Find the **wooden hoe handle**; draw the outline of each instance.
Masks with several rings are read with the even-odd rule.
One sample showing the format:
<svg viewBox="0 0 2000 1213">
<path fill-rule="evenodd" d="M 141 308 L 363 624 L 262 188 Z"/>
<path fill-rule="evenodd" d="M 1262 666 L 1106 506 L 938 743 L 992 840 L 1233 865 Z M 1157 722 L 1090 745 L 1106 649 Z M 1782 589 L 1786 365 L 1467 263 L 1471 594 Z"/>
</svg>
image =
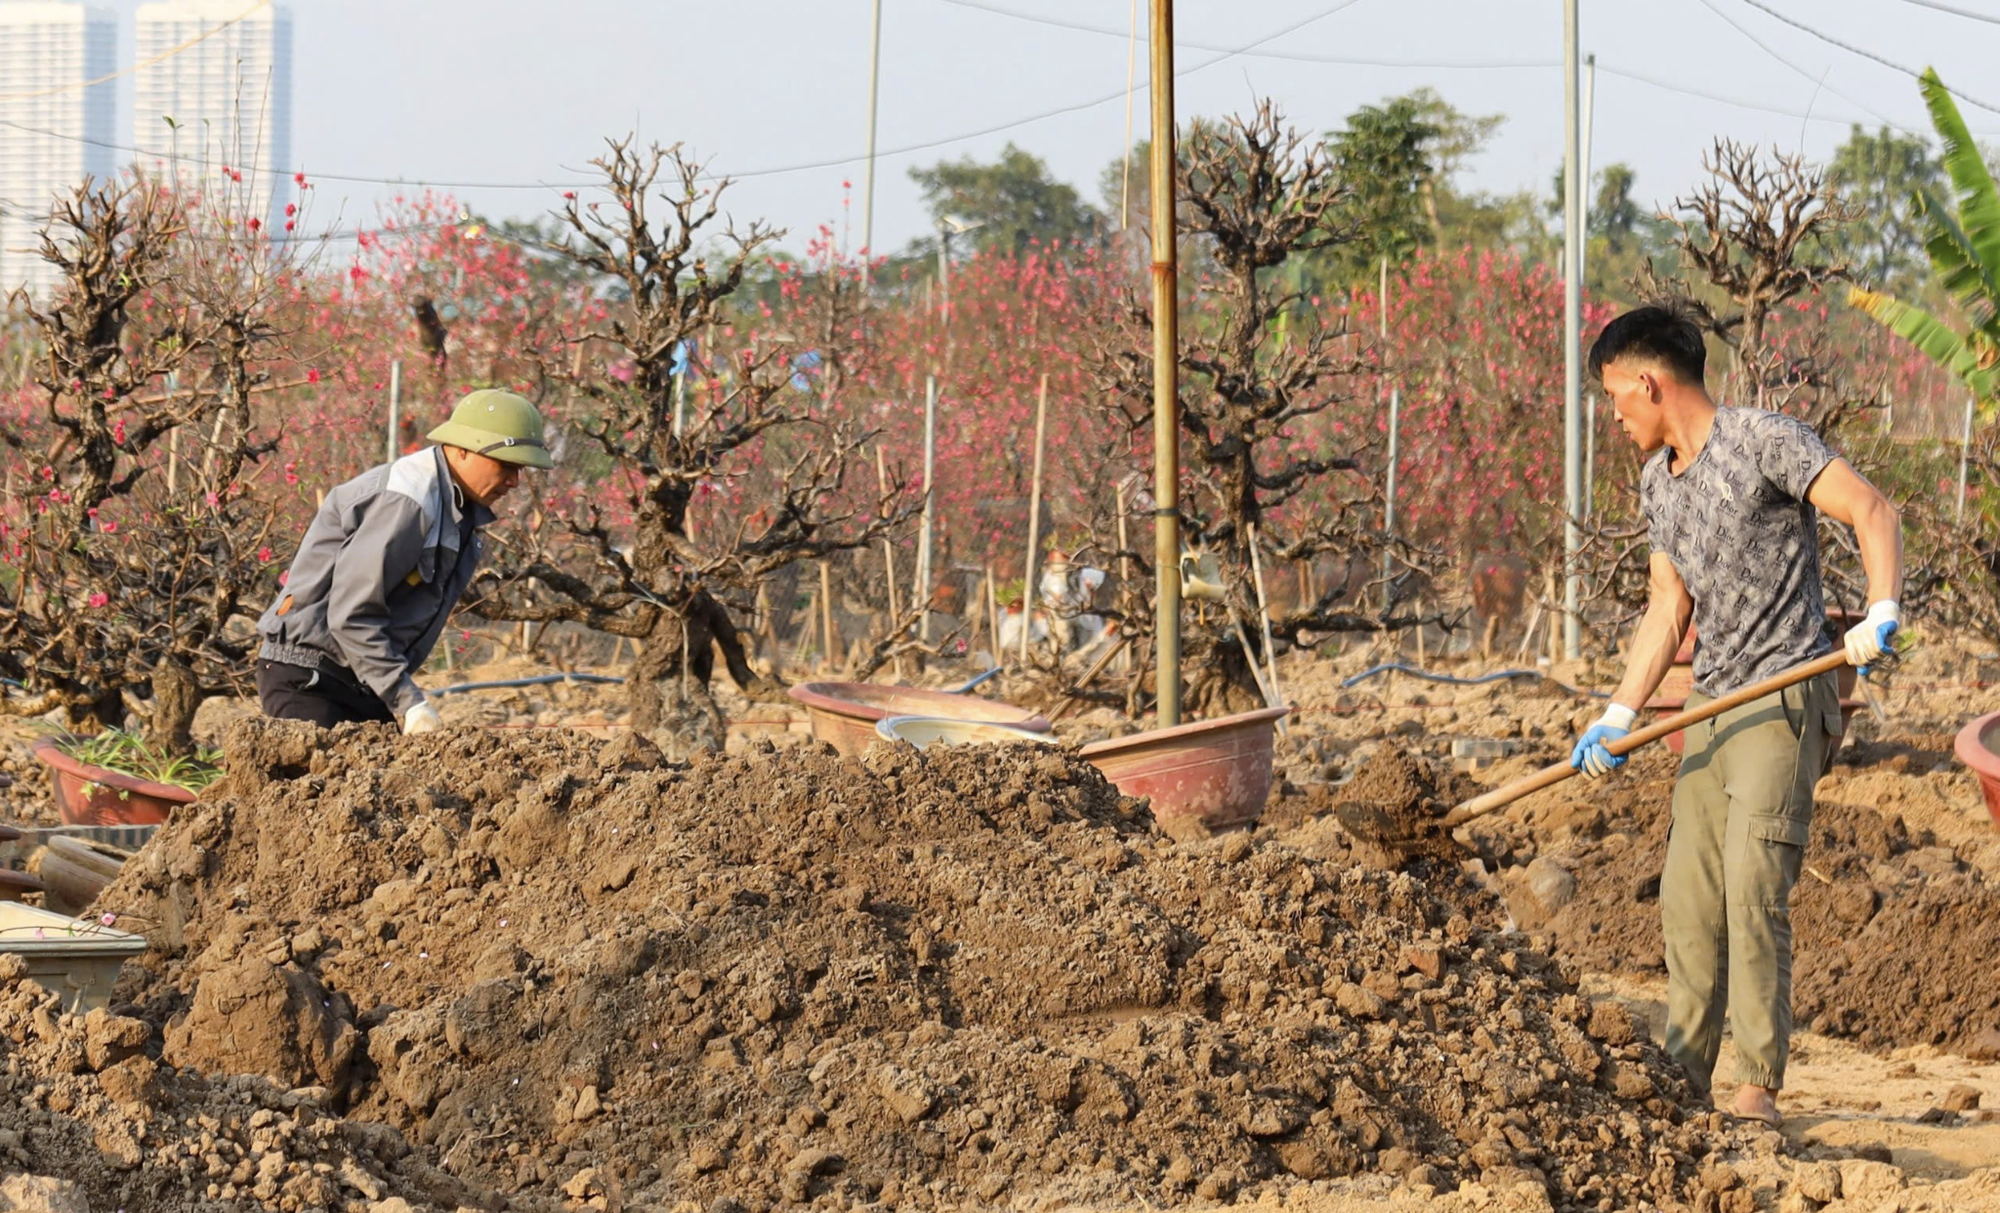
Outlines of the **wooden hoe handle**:
<svg viewBox="0 0 2000 1213">
<path fill-rule="evenodd" d="M 1628 733 L 1625 737 L 1604 744 L 1613 756 L 1622 756 L 1669 735 L 1780 690 L 1848 665 L 1845 653 L 1838 649 L 1824 656 Z M 1566 760 L 1459 805 L 1439 823 L 1446 831 L 1507 805 L 1527 795 L 1562 782 L 1578 772 Z"/>
</svg>

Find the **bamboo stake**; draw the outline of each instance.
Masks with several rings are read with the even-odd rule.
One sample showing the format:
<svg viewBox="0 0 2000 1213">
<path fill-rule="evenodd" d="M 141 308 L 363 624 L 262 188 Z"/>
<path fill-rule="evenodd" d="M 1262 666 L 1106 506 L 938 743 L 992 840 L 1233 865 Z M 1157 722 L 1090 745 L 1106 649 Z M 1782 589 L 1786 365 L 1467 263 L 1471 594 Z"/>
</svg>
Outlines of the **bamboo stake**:
<svg viewBox="0 0 2000 1213">
<path fill-rule="evenodd" d="M 1274 707 L 1283 706 L 1284 702 L 1280 687 L 1270 626 L 1268 603 L 1265 592 L 1258 547 L 1258 534 L 1256 526 L 1253 522 L 1248 527 L 1254 587 L 1257 595 L 1265 656 L 1269 669 L 1269 684 Z M 1280 718 L 1277 726 L 1282 735 L 1287 732 L 1284 718 Z"/>
<path fill-rule="evenodd" d="M 834 655 L 838 647 L 838 638 L 832 614 L 832 594 L 829 563 L 822 558 L 819 562 L 821 620 L 826 662 L 829 669 L 833 667 Z"/>
<path fill-rule="evenodd" d="M 894 628 L 900 618 L 892 540 L 885 533 L 882 542 L 889 612 L 890 627 Z M 876 466 L 880 496 L 886 498 L 889 492 L 884 458 L 881 446 L 875 448 Z M 892 667 L 895 677 L 900 679 L 906 676 L 902 657 L 899 651 L 892 659 Z"/>
<path fill-rule="evenodd" d="M 1035 567 L 1040 544 L 1039 512 L 1042 485 L 1047 394 L 1047 374 L 1040 377 L 1034 440 L 1027 556 L 1024 565 L 1023 608 L 1023 626 L 1019 647 L 1019 659 L 1023 666 L 1027 664 L 1033 607 L 1036 600 L 1035 583 Z"/>
<path fill-rule="evenodd" d="M 1129 551 L 1128 514 L 1129 501 L 1128 484 L 1122 481 L 1117 490 L 1117 521 L 1118 541 L 1121 554 L 1119 558 L 1119 573 L 1122 593 L 1130 586 L 1130 559 L 1125 553 Z M 1129 673 L 1131 668 L 1131 655 L 1129 650 L 1122 642 L 1119 647 L 1120 655 L 1120 673 Z M 1136 15 L 1136 0 L 1134 0 L 1134 11 Z M 1129 101 L 1128 97 L 1128 127 L 1129 123 Z"/>
<path fill-rule="evenodd" d="M 990 650 L 993 655 L 993 664 L 1002 664 L 1003 660 L 1001 650 L 999 613 L 997 599 L 997 591 L 992 566 L 989 562 L 984 568 L 984 584 L 987 609 Z"/>
</svg>

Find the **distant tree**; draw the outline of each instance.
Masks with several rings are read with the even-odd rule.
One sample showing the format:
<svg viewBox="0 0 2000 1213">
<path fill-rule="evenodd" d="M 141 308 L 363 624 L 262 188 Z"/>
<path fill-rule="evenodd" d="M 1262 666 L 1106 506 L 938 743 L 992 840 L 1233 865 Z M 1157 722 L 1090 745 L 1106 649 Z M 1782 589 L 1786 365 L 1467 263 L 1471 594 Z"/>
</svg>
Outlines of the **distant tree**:
<svg viewBox="0 0 2000 1213">
<path fill-rule="evenodd" d="M 1929 141 L 1920 136 L 1900 134 L 1885 126 L 1871 135 L 1857 124 L 1826 166 L 1828 181 L 1859 213 L 1856 221 L 1842 230 L 1837 252 L 1851 263 L 1856 279 L 1872 288 L 1887 291 L 1909 290 L 1926 274 L 1925 226 L 1916 201 L 1919 192 L 1937 192 L 1943 180 L 1942 165 Z"/>
<path fill-rule="evenodd" d="M 1390 98 L 1381 105 L 1365 105 L 1349 116 L 1344 128 L 1329 135 L 1328 143 L 1335 177 L 1349 194 L 1348 214 L 1358 227 L 1358 239 L 1329 249 L 1348 282 L 1365 279 L 1381 258 L 1399 261 L 1417 249 L 1435 243 L 1437 233 L 1431 198 L 1439 167 L 1432 147 L 1446 132 L 1429 117 L 1430 110 L 1412 96 Z"/>
<path fill-rule="evenodd" d="M 1102 215 L 1083 201 L 1074 187 L 1055 179 L 1041 159 L 1009 143 L 995 162 L 983 163 L 967 158 L 909 170 L 909 176 L 920 188 L 935 225 L 943 225 L 948 218 L 979 226 L 964 236 L 973 249 L 1019 252 L 1031 242 L 1073 244 L 1091 239 L 1103 227 Z"/>
</svg>

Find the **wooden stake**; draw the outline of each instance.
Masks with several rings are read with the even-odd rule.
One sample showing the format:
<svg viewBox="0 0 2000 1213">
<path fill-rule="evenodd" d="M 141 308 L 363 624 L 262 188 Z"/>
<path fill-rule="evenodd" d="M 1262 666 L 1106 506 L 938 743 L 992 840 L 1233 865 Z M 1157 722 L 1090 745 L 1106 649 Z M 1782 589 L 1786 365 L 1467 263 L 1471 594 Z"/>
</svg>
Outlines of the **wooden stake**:
<svg viewBox="0 0 2000 1213">
<path fill-rule="evenodd" d="M 994 664 L 1004 664 L 1004 659 L 1001 651 L 999 610 L 997 600 L 997 592 L 992 565 L 988 563 L 984 570 L 984 584 L 988 621 L 990 650 Z"/>
<path fill-rule="evenodd" d="M 885 565 L 885 582 L 887 591 L 890 627 L 894 628 L 900 619 L 892 539 L 886 535 L 881 539 Z M 876 466 L 880 496 L 886 498 L 889 490 L 882 448 L 878 445 L 875 450 Z M 902 656 L 899 652 L 892 659 L 892 667 L 895 677 L 901 679 L 906 676 Z"/>
<path fill-rule="evenodd" d="M 1039 385 L 1033 453 L 1030 510 L 1028 525 L 1028 546 L 1024 568 L 1023 601 L 1023 625 L 1019 647 L 1019 660 L 1023 665 L 1027 664 L 1032 615 L 1036 599 L 1035 567 L 1039 552 L 1039 509 L 1042 485 L 1047 395 L 1047 374 L 1042 374 Z"/>
<path fill-rule="evenodd" d="M 1119 560 L 1120 589 L 1122 594 L 1130 588 L 1130 559 L 1125 553 L 1129 551 L 1128 516 L 1129 504 L 1127 484 L 1122 481 L 1117 490 L 1117 522 L 1118 542 L 1121 553 Z M 1124 673 L 1130 673 L 1131 657 L 1129 649 L 1121 642 L 1118 647 L 1120 654 L 1119 670 Z M 1129 150 L 1127 160 L 1127 172 L 1129 176 Z M 1128 95 L 1128 129 L 1129 125 L 1129 99 Z M 1134 10 L 1136 15 L 1136 0 L 1134 0 Z"/>
<path fill-rule="evenodd" d="M 1248 527 L 1254 587 L 1257 595 L 1266 661 L 1269 668 L 1269 685 L 1274 707 L 1285 705 L 1279 683 L 1269 619 L 1269 611 L 1261 570 L 1261 563 L 1258 548 L 1258 531 L 1253 522 Z M 1287 734 L 1284 717 L 1277 722 L 1280 734 Z"/>
<path fill-rule="evenodd" d="M 819 563 L 822 630 L 827 665 L 830 670 L 839 645 L 832 612 L 832 593 L 830 577 L 830 564 L 823 558 Z"/>
</svg>

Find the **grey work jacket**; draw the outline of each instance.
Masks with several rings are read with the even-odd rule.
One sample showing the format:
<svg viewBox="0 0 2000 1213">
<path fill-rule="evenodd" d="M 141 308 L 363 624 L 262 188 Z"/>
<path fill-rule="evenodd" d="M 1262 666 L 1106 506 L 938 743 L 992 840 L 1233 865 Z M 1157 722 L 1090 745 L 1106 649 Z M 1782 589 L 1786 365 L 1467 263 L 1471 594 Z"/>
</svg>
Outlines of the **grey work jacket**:
<svg viewBox="0 0 2000 1213">
<path fill-rule="evenodd" d="M 258 621 L 261 658 L 317 669 L 330 663 L 348 668 L 400 718 L 425 697 L 412 678 L 432 652 L 455 605 L 477 570 L 483 547 L 478 530 L 495 520 L 491 510 L 466 500 L 447 470 L 442 448 L 432 447 L 371 469 L 327 494 L 304 538 L 276 598 Z M 461 552 L 461 536 L 468 509 L 473 529 L 469 550 Z"/>
</svg>

